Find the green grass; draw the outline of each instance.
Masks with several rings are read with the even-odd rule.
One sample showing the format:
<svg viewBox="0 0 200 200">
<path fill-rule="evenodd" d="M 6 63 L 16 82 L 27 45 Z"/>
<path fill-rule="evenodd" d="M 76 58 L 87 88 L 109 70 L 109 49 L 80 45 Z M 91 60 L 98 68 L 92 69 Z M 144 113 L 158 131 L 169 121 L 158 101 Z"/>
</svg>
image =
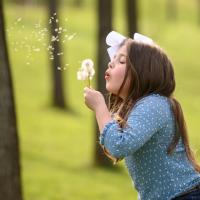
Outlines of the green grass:
<svg viewBox="0 0 200 200">
<path fill-rule="evenodd" d="M 120 170 L 111 171 L 92 167 L 94 139 L 93 130 L 93 115 L 84 105 L 82 92 L 84 84 L 76 80 L 76 72 L 79 67 L 81 60 L 89 57 L 96 60 L 96 36 L 97 30 L 95 6 L 91 0 L 87 0 L 87 6 L 80 9 L 63 6 L 61 12 L 61 20 L 62 26 L 66 27 L 70 33 L 76 32 L 77 35 L 74 40 L 68 42 L 64 47 L 65 52 L 64 57 L 64 63 L 69 63 L 69 67 L 63 73 L 65 80 L 65 91 L 70 103 L 70 107 L 75 111 L 75 114 L 70 114 L 51 107 L 51 76 L 47 51 L 42 50 L 40 53 L 35 53 L 30 65 L 26 65 L 26 48 L 15 53 L 12 42 L 22 40 L 25 36 L 29 35 L 34 28 L 34 24 L 41 20 L 44 27 L 47 19 L 45 7 L 22 7 L 6 4 L 6 18 L 7 26 L 9 29 L 17 18 L 22 17 L 22 22 L 25 26 L 24 30 L 19 23 L 10 33 L 9 40 L 9 49 L 16 100 L 21 152 L 22 178 L 25 200 L 98 200 L 102 199 L 107 200 L 117 200 L 126 197 L 126 200 L 136 199 L 136 192 L 132 187 L 130 178 L 122 165 Z M 173 62 L 176 74 L 177 84 L 176 96 L 181 102 L 186 118 L 190 135 L 192 147 L 197 151 L 199 148 L 200 142 L 199 128 L 200 108 L 199 104 L 200 100 L 199 86 L 200 82 L 199 76 L 200 72 L 199 62 L 200 42 L 200 25 L 198 25 L 197 12 L 195 5 L 195 1 L 189 1 L 179 0 L 178 19 L 173 21 L 167 21 L 166 17 L 165 0 L 143 0 L 139 2 L 139 26 L 140 32 L 150 36 L 162 47 L 164 48 Z M 114 29 L 123 33 L 126 33 L 122 1 L 115 1 L 114 24 Z M 31 43 L 37 46 L 38 42 L 33 39 Z M 198 158 L 200 158 L 200 151 L 198 151 Z M 63 21 L 67 17 L 69 21 Z"/>
</svg>

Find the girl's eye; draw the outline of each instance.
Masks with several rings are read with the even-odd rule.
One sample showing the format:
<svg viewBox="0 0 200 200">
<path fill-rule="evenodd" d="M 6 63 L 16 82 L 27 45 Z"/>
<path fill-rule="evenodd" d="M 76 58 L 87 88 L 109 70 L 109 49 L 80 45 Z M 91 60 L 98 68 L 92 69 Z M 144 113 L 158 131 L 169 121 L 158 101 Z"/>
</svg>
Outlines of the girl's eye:
<svg viewBox="0 0 200 200">
<path fill-rule="evenodd" d="M 118 60 L 120 64 L 125 64 L 126 62 L 126 60 L 124 56 L 121 56 L 121 58 L 120 56 Z"/>
<path fill-rule="evenodd" d="M 120 64 L 125 64 L 125 61 L 120 61 Z"/>
</svg>

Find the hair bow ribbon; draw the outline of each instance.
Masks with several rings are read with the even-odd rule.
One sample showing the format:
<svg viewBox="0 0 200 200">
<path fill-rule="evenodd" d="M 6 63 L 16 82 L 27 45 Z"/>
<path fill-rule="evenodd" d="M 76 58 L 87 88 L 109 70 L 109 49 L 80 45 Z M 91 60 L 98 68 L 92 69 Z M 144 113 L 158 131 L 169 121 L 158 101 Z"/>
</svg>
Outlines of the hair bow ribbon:
<svg viewBox="0 0 200 200">
<path fill-rule="evenodd" d="M 110 59 L 112 59 L 116 53 L 122 43 L 126 38 L 126 37 L 115 31 L 112 31 L 107 35 L 106 40 L 106 44 L 110 46 L 107 50 L 109 55 Z M 148 37 L 138 33 L 134 33 L 133 38 L 135 41 L 140 42 L 151 45 L 155 44 L 154 43 L 152 39 Z"/>
</svg>

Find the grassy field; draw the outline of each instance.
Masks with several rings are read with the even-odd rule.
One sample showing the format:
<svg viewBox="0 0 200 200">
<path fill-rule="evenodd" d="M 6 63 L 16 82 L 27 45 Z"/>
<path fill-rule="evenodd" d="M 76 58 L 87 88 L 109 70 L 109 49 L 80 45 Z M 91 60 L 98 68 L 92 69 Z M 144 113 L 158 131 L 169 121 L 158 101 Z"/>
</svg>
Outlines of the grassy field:
<svg viewBox="0 0 200 200">
<path fill-rule="evenodd" d="M 93 149 L 93 115 L 84 105 L 82 92 L 84 84 L 76 80 L 76 72 L 82 60 L 89 57 L 96 60 L 96 36 L 97 30 L 95 5 L 92 0 L 87 0 L 87 6 L 80 9 L 72 7 L 63 6 L 60 13 L 61 25 L 67 29 L 69 34 L 77 33 L 74 39 L 65 43 L 64 48 L 63 64 L 68 63 L 69 65 L 63 73 L 65 80 L 65 86 L 66 96 L 75 114 L 71 114 L 51 107 L 51 77 L 48 52 L 41 48 L 41 52 L 32 52 L 32 57 L 26 58 L 28 49 L 18 47 L 20 42 L 31 35 L 36 23 L 40 21 L 43 27 L 47 27 L 47 12 L 44 6 L 24 7 L 9 4 L 5 5 L 7 27 L 8 31 L 10 60 L 11 61 L 17 108 L 21 153 L 22 175 L 23 187 L 25 200 L 112 200 L 120 200 L 124 197 L 128 200 L 136 199 L 137 194 L 133 187 L 130 179 L 122 163 L 120 163 L 121 170 L 113 171 L 92 167 Z M 139 31 L 151 37 L 165 49 L 174 64 L 177 82 L 176 96 L 180 100 L 186 117 L 192 145 L 200 161 L 200 136 L 199 132 L 200 106 L 200 65 L 199 57 L 200 47 L 200 24 L 198 24 L 198 15 L 195 1 L 178 0 L 178 15 L 176 20 L 168 21 L 166 17 L 166 5 L 164 0 L 141 0 L 139 4 Z M 122 1 L 115 1 L 114 18 L 114 29 L 125 34 L 126 30 Z M 37 47 L 41 44 L 33 37 L 26 42 Z M 19 23 L 15 24 L 18 18 L 22 18 Z"/>
</svg>

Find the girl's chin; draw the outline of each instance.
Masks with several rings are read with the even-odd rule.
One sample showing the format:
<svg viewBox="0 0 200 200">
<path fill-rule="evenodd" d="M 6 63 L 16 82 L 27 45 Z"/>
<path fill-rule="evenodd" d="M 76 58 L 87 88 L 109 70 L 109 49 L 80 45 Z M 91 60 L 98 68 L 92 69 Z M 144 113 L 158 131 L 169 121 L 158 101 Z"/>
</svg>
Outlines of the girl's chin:
<svg viewBox="0 0 200 200">
<path fill-rule="evenodd" d="M 113 88 L 108 85 L 106 85 L 106 89 L 109 93 L 116 94 L 117 93 Z"/>
<path fill-rule="evenodd" d="M 111 93 L 112 93 L 112 90 L 110 86 L 108 85 L 110 84 L 106 84 L 106 90 Z"/>
</svg>

